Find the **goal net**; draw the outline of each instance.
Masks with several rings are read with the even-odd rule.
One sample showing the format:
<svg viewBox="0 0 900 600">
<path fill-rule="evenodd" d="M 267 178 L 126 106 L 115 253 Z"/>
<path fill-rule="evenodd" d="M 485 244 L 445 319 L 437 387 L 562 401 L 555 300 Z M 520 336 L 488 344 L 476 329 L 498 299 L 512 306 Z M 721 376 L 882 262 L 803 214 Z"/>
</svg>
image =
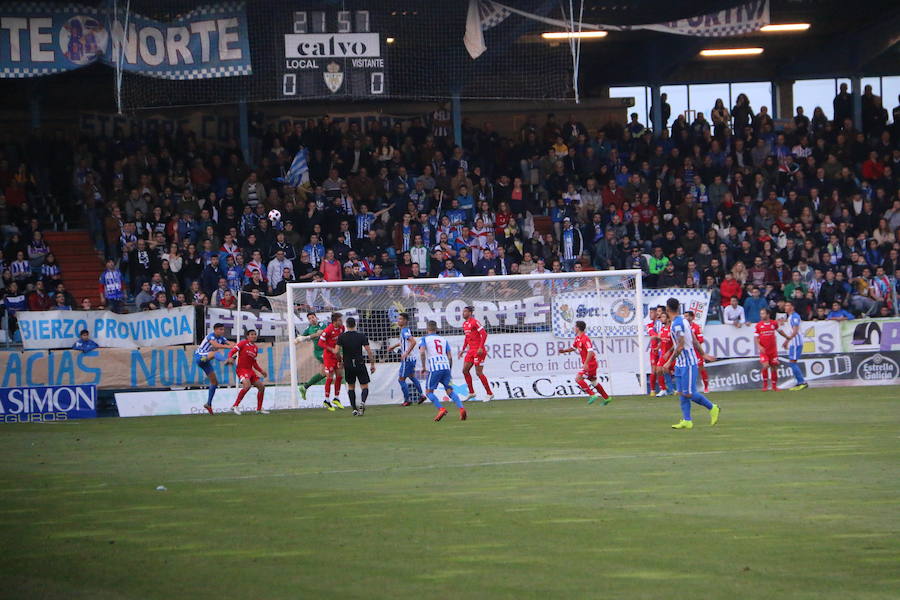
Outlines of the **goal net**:
<svg viewBox="0 0 900 600">
<path fill-rule="evenodd" d="M 492 386 L 495 399 L 568 397 L 583 395 L 573 380 L 582 365 L 577 354 L 560 354 L 573 343 L 575 321 L 586 321 L 587 331 L 598 349 L 599 381 L 613 394 L 639 394 L 644 388 L 645 353 L 638 350 L 643 346 L 644 317 L 639 270 L 527 275 L 288 284 L 286 304 L 294 309 L 287 314 L 288 328 L 299 332 L 306 327 L 306 313 L 311 311 L 327 320 L 333 311 L 357 318 L 357 329 L 368 336 L 377 364 L 370 386 L 369 404 L 397 404 L 404 401 L 397 380 L 401 353 L 392 347 L 399 344 L 398 315 L 408 312 L 413 336 L 422 336 L 429 321 L 436 321 L 439 333 L 448 337 L 455 354 L 462 346 L 463 307 L 473 305 L 476 317 L 488 332 L 485 372 Z M 321 385 L 308 388 L 305 402 L 298 398 L 297 383 L 320 366 L 303 344 L 297 344 L 290 355 L 291 392 L 296 406 L 320 406 L 325 394 Z M 468 393 L 461 372 L 463 362 L 454 356 L 453 381 L 458 392 Z M 475 391 L 479 398 L 486 396 L 476 376 Z"/>
</svg>

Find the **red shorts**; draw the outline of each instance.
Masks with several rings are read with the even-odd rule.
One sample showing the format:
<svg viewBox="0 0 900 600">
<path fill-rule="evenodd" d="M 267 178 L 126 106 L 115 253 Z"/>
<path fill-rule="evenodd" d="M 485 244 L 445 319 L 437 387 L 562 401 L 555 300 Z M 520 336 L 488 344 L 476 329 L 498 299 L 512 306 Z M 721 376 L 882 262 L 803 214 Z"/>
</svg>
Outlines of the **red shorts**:
<svg viewBox="0 0 900 600">
<path fill-rule="evenodd" d="M 326 372 L 330 372 L 339 369 L 341 366 L 341 358 L 336 355 L 329 350 L 325 350 L 323 354 L 323 364 Z"/>
<path fill-rule="evenodd" d="M 251 385 L 259 381 L 259 378 L 253 369 L 237 369 L 237 377 L 239 382 L 249 379 Z"/>
<path fill-rule="evenodd" d="M 760 355 L 760 362 L 765 362 L 773 366 L 778 364 L 778 355 L 777 351 L 768 352 L 763 350 Z"/>
<path fill-rule="evenodd" d="M 655 365 L 658 363 L 659 359 L 659 354 L 660 354 L 658 349 L 651 349 L 650 352 L 650 359 L 651 365 Z"/>
<path fill-rule="evenodd" d="M 590 380 L 594 380 L 597 378 L 597 374 L 598 366 L 596 362 L 594 363 L 590 363 L 580 370 L 578 374 L 584 379 Z"/>
<path fill-rule="evenodd" d="M 486 356 L 486 352 L 482 350 L 471 350 L 470 348 L 465 356 L 464 363 L 470 363 L 476 366 L 482 365 Z"/>
</svg>

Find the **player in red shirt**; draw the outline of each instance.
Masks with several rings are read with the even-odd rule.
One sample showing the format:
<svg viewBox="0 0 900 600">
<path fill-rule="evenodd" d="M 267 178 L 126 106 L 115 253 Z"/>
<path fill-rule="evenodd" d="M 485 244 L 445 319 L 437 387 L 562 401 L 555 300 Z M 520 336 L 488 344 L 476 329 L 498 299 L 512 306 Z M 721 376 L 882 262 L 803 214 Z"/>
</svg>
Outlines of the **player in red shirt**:
<svg viewBox="0 0 900 600">
<path fill-rule="evenodd" d="M 575 324 L 575 332 L 576 336 L 571 347 L 559 351 L 563 354 L 578 351 L 582 361 L 582 368 L 575 377 L 576 384 L 589 396 L 588 404 L 593 404 L 598 398 L 597 394 L 603 397 L 603 405 L 609 404 L 612 399 L 597 380 L 597 373 L 598 365 L 596 347 L 586 333 L 586 322 L 578 320 Z"/>
<path fill-rule="evenodd" d="M 777 384 L 777 371 L 778 361 L 777 334 L 779 327 L 778 323 L 770 318 L 770 311 L 766 308 L 761 308 L 760 313 L 761 320 L 756 324 L 754 338 L 760 354 L 760 361 L 762 365 L 763 391 L 767 391 L 771 372 L 772 391 L 778 391 Z"/>
<path fill-rule="evenodd" d="M 703 344 L 705 340 L 700 325 L 695 322 L 695 315 L 693 311 L 689 310 L 683 313 L 690 324 L 692 330 L 693 336 L 699 343 Z M 707 370 L 705 367 L 705 361 L 703 355 L 698 354 L 697 358 L 698 362 L 698 367 L 704 387 L 704 394 L 709 392 L 709 375 Z"/>
<path fill-rule="evenodd" d="M 654 397 L 657 384 L 656 364 L 659 358 L 659 330 L 661 327 L 658 317 L 658 307 L 651 307 L 648 311 L 648 316 L 650 320 L 646 325 L 648 337 L 650 341 L 649 347 L 650 361 L 650 365 L 649 386 L 650 390 L 649 395 Z M 665 382 L 663 378 L 660 389 L 665 389 Z"/>
<path fill-rule="evenodd" d="M 458 356 L 461 360 L 465 352 L 465 358 L 463 364 L 463 375 L 469 390 L 469 393 L 465 400 L 469 401 L 475 398 L 473 379 L 470 372 L 474 364 L 477 374 L 487 393 L 486 403 L 493 400 L 493 393 L 488 380 L 484 373 L 483 361 L 486 357 L 486 346 L 487 332 L 478 320 L 474 318 L 474 306 L 467 306 L 463 309 L 464 325 L 463 323 L 464 342 Z"/>
<path fill-rule="evenodd" d="M 342 376 L 342 360 L 337 345 L 337 339 L 345 330 L 342 321 L 342 313 L 334 312 L 331 316 L 331 323 L 323 330 L 318 342 L 319 347 L 323 348 L 323 364 L 326 375 L 324 407 L 330 411 L 344 408 L 339 399 Z M 334 383 L 334 396 L 329 400 L 332 383 Z"/>
<path fill-rule="evenodd" d="M 257 388 L 257 414 L 268 414 L 268 411 L 263 409 L 263 401 L 265 389 L 264 383 L 255 373 L 259 372 L 263 377 L 267 377 L 267 372 L 256 362 L 259 350 L 255 343 L 257 339 L 257 332 L 253 330 L 248 330 L 244 340 L 240 341 L 230 350 L 227 363 L 231 363 L 237 353 L 237 365 L 236 372 L 241 388 L 231 410 L 239 416 L 241 412 L 239 406 L 242 400 L 252 385 Z"/>
<path fill-rule="evenodd" d="M 656 397 L 666 396 L 670 393 L 667 390 L 667 378 L 670 377 L 673 370 L 666 367 L 669 358 L 674 348 L 674 344 L 671 336 L 669 318 L 667 311 L 658 311 L 658 315 L 661 326 L 659 332 L 659 357 L 656 364 L 657 374 L 657 381 L 661 388 Z"/>
</svg>

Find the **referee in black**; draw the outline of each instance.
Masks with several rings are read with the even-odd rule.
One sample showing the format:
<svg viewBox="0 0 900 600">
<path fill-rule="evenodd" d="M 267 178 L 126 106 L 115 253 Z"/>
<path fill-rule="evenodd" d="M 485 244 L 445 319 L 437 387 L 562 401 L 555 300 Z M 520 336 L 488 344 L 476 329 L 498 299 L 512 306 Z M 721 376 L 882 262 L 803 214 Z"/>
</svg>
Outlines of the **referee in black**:
<svg viewBox="0 0 900 600">
<path fill-rule="evenodd" d="M 353 409 L 352 414 L 359 417 L 364 414 L 366 402 L 368 397 L 368 385 L 370 381 L 369 373 L 375 373 L 374 355 L 369 345 L 369 338 L 364 334 L 356 331 L 357 320 L 350 316 L 346 321 L 346 331 L 338 337 L 336 344 L 341 347 L 342 352 L 345 378 L 348 388 L 348 396 Z M 356 401 L 356 384 L 358 380 L 362 389 L 361 404 L 358 409 Z M 370 365 L 367 371 L 363 352 L 364 348 L 368 356 Z"/>
</svg>

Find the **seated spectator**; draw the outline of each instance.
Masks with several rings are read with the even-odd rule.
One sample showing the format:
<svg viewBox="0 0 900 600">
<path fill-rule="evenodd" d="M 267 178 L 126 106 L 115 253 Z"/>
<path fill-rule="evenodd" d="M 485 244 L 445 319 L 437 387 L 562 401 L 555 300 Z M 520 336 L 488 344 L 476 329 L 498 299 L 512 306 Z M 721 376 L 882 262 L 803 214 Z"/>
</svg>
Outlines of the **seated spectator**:
<svg viewBox="0 0 900 600">
<path fill-rule="evenodd" d="M 84 330 L 80 331 L 79 338 L 72 347 L 72 349 L 83 353 L 90 352 L 98 348 L 98 344 L 90 338 L 89 330 Z"/>
<path fill-rule="evenodd" d="M 55 305 L 52 299 L 46 292 L 44 282 L 39 279 L 35 284 L 34 290 L 28 297 L 28 310 L 33 311 L 46 311 L 51 309 Z"/>
<path fill-rule="evenodd" d="M 854 319 L 854 316 L 843 308 L 840 303 L 835 301 L 831 305 L 831 310 L 827 314 L 827 320 L 841 321 Z"/>
</svg>

